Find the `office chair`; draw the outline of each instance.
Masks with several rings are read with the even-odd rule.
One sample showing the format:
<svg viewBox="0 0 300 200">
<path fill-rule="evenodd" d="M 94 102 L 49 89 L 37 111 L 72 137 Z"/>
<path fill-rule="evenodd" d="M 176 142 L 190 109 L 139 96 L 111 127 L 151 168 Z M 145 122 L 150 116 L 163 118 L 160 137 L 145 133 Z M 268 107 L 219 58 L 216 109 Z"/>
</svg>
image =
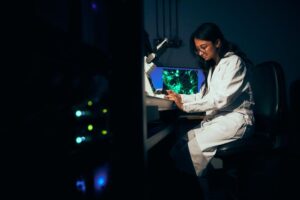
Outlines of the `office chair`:
<svg viewBox="0 0 300 200">
<path fill-rule="evenodd" d="M 215 158 L 221 159 L 223 163 L 223 170 L 230 171 L 235 170 L 235 174 L 236 184 L 239 185 L 244 173 L 246 173 L 244 169 L 250 166 L 249 163 L 253 163 L 255 159 L 259 157 L 263 158 L 271 152 L 277 149 L 283 148 L 285 144 L 283 132 L 285 122 L 283 121 L 285 117 L 286 104 L 285 81 L 283 71 L 279 63 L 272 61 L 268 61 L 254 66 L 251 70 L 251 77 L 252 87 L 255 104 L 254 108 L 255 124 L 254 134 L 250 137 L 238 139 L 238 140 L 219 146 L 216 153 Z"/>
</svg>

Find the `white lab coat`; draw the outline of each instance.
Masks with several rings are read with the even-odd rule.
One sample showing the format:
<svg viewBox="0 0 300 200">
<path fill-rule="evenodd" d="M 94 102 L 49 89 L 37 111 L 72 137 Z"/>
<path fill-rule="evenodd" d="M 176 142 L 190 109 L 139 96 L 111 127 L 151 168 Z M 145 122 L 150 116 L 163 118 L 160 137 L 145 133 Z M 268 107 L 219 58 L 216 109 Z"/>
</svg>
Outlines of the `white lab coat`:
<svg viewBox="0 0 300 200">
<path fill-rule="evenodd" d="M 208 74 L 207 81 L 208 89 L 206 95 L 203 96 L 203 90 L 196 94 L 188 95 L 182 95 L 183 110 L 189 113 L 196 112 L 206 112 L 206 117 L 199 125 L 188 132 L 185 139 L 186 152 L 182 152 L 184 144 L 182 140 L 180 145 L 174 148 L 171 153 L 179 168 L 187 172 L 196 173 L 197 176 L 201 176 L 201 174 L 215 154 L 218 145 L 224 144 L 243 137 L 246 131 L 250 129 L 253 124 L 253 114 L 252 107 L 254 103 L 253 100 L 249 77 L 245 63 L 236 55 L 229 51 L 219 62 L 215 67 L 214 73 L 211 68 Z M 184 158 L 187 151 L 191 158 Z M 190 161 L 193 167 L 188 166 Z"/>
</svg>

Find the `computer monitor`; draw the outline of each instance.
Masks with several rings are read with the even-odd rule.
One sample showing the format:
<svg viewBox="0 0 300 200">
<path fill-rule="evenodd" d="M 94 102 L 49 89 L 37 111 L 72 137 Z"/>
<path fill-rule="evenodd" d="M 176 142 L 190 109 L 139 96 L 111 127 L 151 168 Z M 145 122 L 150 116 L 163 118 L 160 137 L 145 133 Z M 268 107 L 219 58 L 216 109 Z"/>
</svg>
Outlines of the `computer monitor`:
<svg viewBox="0 0 300 200">
<path fill-rule="evenodd" d="M 184 94 L 193 94 L 198 92 L 204 80 L 204 75 L 202 70 L 198 68 L 186 67 L 167 67 L 157 66 L 151 73 L 150 75 L 153 85 L 156 89 L 167 90 L 172 90 L 177 93 Z"/>
</svg>

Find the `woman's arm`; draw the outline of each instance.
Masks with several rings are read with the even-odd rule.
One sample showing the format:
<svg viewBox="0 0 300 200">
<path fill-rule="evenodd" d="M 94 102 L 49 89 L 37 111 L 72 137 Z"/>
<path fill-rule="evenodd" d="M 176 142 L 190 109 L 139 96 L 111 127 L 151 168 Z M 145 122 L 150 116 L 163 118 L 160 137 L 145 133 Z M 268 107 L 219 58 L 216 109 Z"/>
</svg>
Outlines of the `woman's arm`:
<svg viewBox="0 0 300 200">
<path fill-rule="evenodd" d="M 237 96 L 241 94 L 244 84 L 244 79 L 246 75 L 246 68 L 244 64 L 239 57 L 234 55 L 227 58 L 221 63 L 218 70 L 216 68 L 214 73 L 213 78 L 210 83 L 208 92 L 205 96 L 194 101 L 183 103 L 182 109 L 187 112 L 202 112 L 210 110 L 218 110 L 223 108 L 230 104 Z"/>
</svg>

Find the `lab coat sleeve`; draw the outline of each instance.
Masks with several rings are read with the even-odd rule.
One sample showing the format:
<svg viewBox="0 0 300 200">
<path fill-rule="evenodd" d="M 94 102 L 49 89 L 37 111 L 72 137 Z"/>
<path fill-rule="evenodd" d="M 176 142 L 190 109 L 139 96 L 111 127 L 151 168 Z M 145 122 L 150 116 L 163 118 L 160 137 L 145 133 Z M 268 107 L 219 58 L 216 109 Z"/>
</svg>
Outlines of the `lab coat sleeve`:
<svg viewBox="0 0 300 200">
<path fill-rule="evenodd" d="M 200 89 L 199 93 L 186 95 L 187 94 L 181 94 L 182 103 L 187 103 L 196 101 L 202 98 L 203 94 L 204 86 L 203 84 L 202 87 Z"/>
<path fill-rule="evenodd" d="M 234 101 L 235 98 L 242 92 L 246 74 L 246 69 L 240 58 L 237 56 L 233 56 L 229 57 L 224 59 L 226 60 L 219 67 L 218 72 L 216 68 L 214 74 L 212 81 L 211 80 L 207 94 L 202 98 L 195 99 L 195 101 L 183 102 L 183 110 L 190 113 L 193 112 L 203 112 L 213 110 L 219 110 L 225 107 Z"/>
</svg>

